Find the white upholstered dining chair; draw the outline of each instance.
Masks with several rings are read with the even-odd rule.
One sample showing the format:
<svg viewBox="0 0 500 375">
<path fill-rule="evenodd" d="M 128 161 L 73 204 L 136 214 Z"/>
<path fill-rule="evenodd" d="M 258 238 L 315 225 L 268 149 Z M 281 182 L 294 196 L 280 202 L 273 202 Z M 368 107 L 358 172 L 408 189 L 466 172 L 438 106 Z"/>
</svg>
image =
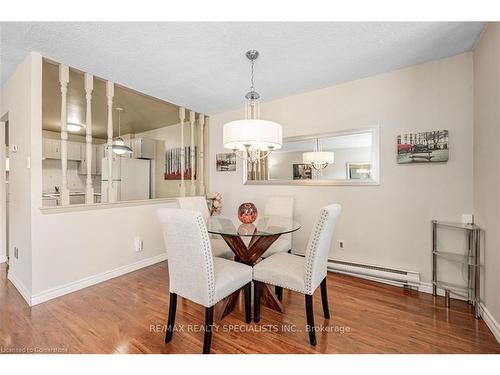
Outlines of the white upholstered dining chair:
<svg viewBox="0 0 500 375">
<path fill-rule="evenodd" d="M 307 328 L 311 345 L 316 345 L 316 338 L 314 328 L 313 305 L 313 292 L 321 285 L 323 312 L 326 319 L 330 319 L 327 294 L 327 263 L 332 241 L 332 237 L 335 225 L 341 211 L 341 205 L 333 204 L 322 208 L 311 233 L 304 257 L 287 253 L 277 253 L 263 260 L 254 266 L 253 270 L 254 288 L 254 319 L 257 323 L 260 319 L 260 297 L 261 283 L 277 286 L 305 294 L 305 299 L 307 322 Z"/>
<path fill-rule="evenodd" d="M 177 294 L 205 307 L 205 317 L 203 354 L 210 353 L 213 319 L 213 309 L 215 304 L 239 289 L 244 288 L 245 302 L 245 319 L 248 324 L 251 320 L 251 292 L 252 268 L 246 265 L 225 259 L 213 257 L 211 246 L 205 222 L 199 212 L 172 208 L 163 208 L 158 210 L 157 214 L 161 224 L 168 256 L 170 302 L 165 342 L 171 342 L 174 329 L 177 300 Z"/>
<path fill-rule="evenodd" d="M 182 209 L 197 211 L 202 215 L 204 221 L 206 222 L 210 216 L 207 204 L 206 198 L 202 196 L 194 196 L 192 197 L 184 197 L 176 198 L 177 206 Z M 228 259 L 234 259 L 234 254 L 227 244 L 222 238 L 218 238 L 211 236 L 210 239 L 214 256 L 223 258 Z"/>
</svg>

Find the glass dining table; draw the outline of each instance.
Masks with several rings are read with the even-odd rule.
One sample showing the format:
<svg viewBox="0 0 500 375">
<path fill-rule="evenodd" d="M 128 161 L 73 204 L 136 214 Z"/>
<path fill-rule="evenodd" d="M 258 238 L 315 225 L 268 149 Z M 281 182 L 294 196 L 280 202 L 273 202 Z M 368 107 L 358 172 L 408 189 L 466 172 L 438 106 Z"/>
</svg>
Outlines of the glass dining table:
<svg viewBox="0 0 500 375">
<path fill-rule="evenodd" d="M 252 266 L 258 262 L 266 251 L 280 236 L 297 231 L 301 227 L 300 223 L 285 217 L 275 216 L 260 216 L 253 224 L 244 224 L 239 221 L 238 217 L 210 216 L 207 221 L 207 229 L 209 233 L 219 235 L 223 238 L 235 255 L 235 261 Z M 276 311 L 283 312 L 283 306 L 272 289 L 267 285 L 263 285 L 261 297 L 263 304 Z M 240 291 L 238 290 L 225 299 L 219 317 L 221 319 L 228 314 L 233 311 L 238 301 Z"/>
</svg>

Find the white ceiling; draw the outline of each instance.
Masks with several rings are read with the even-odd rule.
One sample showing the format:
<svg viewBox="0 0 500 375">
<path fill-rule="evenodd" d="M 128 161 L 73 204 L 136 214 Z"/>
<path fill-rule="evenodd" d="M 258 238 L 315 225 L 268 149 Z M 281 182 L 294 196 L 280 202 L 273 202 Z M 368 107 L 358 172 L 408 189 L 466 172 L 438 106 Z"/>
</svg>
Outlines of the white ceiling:
<svg viewBox="0 0 500 375">
<path fill-rule="evenodd" d="M 48 57 L 87 72 L 170 102 L 210 114 L 240 106 L 249 85 L 249 65 L 243 53 L 249 49 L 257 49 L 262 53 L 256 65 L 256 86 L 264 100 L 281 97 L 373 75 L 428 61 L 455 55 L 471 49 L 483 27 L 483 23 L 469 22 L 413 22 L 297 23 L 290 22 L 222 23 L 209 22 L 187 23 L 91 23 L 87 22 L 69 23 L 1 23 L 1 78 L 2 84 L 28 51 L 37 51 Z"/>
</svg>

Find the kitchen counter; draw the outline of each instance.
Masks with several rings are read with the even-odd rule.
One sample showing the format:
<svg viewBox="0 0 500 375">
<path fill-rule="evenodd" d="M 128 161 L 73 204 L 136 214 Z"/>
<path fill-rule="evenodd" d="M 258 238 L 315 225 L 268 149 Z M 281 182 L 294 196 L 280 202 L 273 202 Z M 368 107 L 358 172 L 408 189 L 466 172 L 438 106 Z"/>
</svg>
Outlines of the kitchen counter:
<svg viewBox="0 0 500 375">
<path fill-rule="evenodd" d="M 43 192 L 42 195 L 42 206 L 47 207 L 60 206 L 60 192 Z M 69 195 L 70 197 L 70 204 L 85 204 L 85 192 L 81 191 L 70 191 Z M 101 199 L 101 193 L 94 193 L 94 203 L 100 203 Z"/>
</svg>

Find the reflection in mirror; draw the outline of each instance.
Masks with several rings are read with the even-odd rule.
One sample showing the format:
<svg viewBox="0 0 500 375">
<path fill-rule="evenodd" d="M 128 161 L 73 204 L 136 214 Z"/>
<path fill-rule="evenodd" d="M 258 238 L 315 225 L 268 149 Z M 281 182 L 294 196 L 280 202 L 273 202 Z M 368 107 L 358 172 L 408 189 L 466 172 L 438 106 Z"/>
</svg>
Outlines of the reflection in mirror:
<svg viewBox="0 0 500 375">
<path fill-rule="evenodd" d="M 71 67 L 61 70 L 61 64 L 44 59 L 42 70 L 42 207 L 121 202 L 174 197 L 185 194 L 187 189 L 204 192 L 202 155 L 198 150 L 202 145 L 205 117 L 188 111 L 183 118 L 183 133 L 181 131 L 179 106 L 84 73 Z M 66 117 L 67 131 L 63 132 L 62 120 Z M 63 148 L 62 138 L 67 139 Z M 113 147 L 107 146 L 109 140 Z"/>
<path fill-rule="evenodd" d="M 247 163 L 247 182 L 258 181 L 265 183 L 302 184 L 313 184 L 317 182 L 323 184 L 358 184 L 375 183 L 377 179 L 374 166 L 378 164 L 378 142 L 374 139 L 377 135 L 375 129 L 366 129 L 354 132 L 285 139 L 282 148 L 273 152 L 266 158 L 256 163 Z"/>
</svg>

